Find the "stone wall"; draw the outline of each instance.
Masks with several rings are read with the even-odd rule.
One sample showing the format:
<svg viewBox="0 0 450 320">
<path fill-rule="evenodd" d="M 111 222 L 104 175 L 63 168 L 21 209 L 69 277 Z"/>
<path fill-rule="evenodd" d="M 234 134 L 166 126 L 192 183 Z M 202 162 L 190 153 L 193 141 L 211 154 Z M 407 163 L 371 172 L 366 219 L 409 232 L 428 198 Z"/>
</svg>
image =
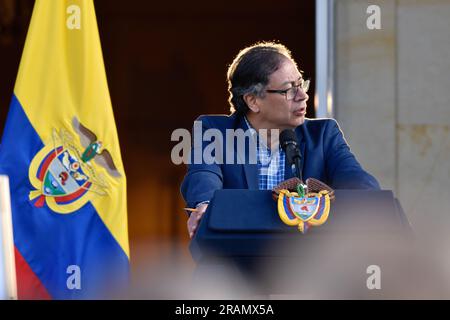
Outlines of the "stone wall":
<svg viewBox="0 0 450 320">
<path fill-rule="evenodd" d="M 384 189 L 393 189 L 400 200 L 415 230 L 419 230 L 423 226 L 450 226 L 450 30 L 450 2 L 445 0 L 405 0 L 391 1 L 335 0 L 335 114 L 351 147 L 364 167 L 378 178 Z M 378 5 L 381 10 L 381 30 L 369 30 L 365 23 L 369 16 L 366 12 L 368 5 Z"/>
</svg>

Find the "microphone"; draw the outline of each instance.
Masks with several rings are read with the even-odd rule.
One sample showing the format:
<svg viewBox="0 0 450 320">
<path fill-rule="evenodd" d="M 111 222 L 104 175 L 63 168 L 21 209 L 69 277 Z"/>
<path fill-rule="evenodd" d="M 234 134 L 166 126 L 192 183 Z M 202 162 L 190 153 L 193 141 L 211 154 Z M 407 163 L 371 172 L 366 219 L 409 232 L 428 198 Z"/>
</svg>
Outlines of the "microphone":
<svg viewBox="0 0 450 320">
<path fill-rule="evenodd" d="M 290 166 L 295 165 L 296 175 L 300 180 L 303 184 L 300 162 L 301 164 L 301 156 L 298 142 L 297 137 L 294 130 L 289 129 L 285 129 L 280 133 L 279 137 L 279 141 L 281 145 L 281 148 L 285 151 L 286 155 L 286 159 Z"/>
</svg>

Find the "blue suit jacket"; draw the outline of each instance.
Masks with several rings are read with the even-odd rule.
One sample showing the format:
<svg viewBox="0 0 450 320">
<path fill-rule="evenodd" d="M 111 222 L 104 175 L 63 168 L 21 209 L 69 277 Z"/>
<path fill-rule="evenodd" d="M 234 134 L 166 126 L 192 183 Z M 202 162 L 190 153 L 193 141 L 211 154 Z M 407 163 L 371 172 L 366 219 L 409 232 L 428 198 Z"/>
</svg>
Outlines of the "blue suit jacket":
<svg viewBox="0 0 450 320">
<path fill-rule="evenodd" d="M 335 119 L 305 119 L 305 123 L 295 129 L 298 139 L 302 156 L 302 176 L 304 180 L 311 177 L 321 180 L 335 189 L 380 189 L 379 184 L 375 178 L 364 170 L 353 155 Z M 181 187 L 181 191 L 188 207 L 194 207 L 200 202 L 211 199 L 216 189 L 258 189 L 258 164 L 236 164 L 237 160 L 234 164 L 208 164 L 204 162 L 197 164 L 189 163 L 187 172 Z M 247 130 L 244 117 L 235 114 L 228 116 L 221 115 L 207 116 L 200 116 L 196 121 L 202 121 L 203 130 L 213 128 L 218 129 L 226 138 L 226 129 L 240 129 Z M 203 142 L 202 146 L 196 146 L 191 149 L 191 157 L 196 152 L 201 152 L 210 142 Z M 286 161 L 285 180 L 294 176 Z M 239 157 L 239 150 L 235 148 L 235 152 Z M 248 150 L 244 156 L 248 157 Z"/>
</svg>

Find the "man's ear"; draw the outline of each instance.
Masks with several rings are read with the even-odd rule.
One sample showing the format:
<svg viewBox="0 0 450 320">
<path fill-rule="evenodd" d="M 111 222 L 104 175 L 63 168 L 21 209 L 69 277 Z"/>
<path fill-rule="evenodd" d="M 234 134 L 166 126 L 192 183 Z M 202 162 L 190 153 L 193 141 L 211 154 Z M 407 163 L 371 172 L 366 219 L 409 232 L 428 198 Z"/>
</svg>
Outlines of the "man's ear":
<svg viewBox="0 0 450 320">
<path fill-rule="evenodd" d="M 249 93 L 248 93 L 244 95 L 243 98 L 250 110 L 256 113 L 257 113 L 261 110 L 259 110 L 259 106 L 257 102 L 257 98 L 255 94 Z"/>
</svg>

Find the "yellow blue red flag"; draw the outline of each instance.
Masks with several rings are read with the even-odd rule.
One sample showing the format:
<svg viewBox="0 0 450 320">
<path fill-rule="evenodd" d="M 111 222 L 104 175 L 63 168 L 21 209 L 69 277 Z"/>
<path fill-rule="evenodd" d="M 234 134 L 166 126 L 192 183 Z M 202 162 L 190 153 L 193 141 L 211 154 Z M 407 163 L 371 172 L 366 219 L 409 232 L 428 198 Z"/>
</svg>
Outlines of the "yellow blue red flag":
<svg viewBox="0 0 450 320">
<path fill-rule="evenodd" d="M 116 128 L 108 89 L 94 7 L 92 0 L 36 0 L 26 40 L 0 149 L 0 173 L 9 175 L 19 298 L 47 298 L 60 299 L 105 297 L 106 293 L 128 281 L 129 249 L 127 227 L 126 182 Z"/>
</svg>

